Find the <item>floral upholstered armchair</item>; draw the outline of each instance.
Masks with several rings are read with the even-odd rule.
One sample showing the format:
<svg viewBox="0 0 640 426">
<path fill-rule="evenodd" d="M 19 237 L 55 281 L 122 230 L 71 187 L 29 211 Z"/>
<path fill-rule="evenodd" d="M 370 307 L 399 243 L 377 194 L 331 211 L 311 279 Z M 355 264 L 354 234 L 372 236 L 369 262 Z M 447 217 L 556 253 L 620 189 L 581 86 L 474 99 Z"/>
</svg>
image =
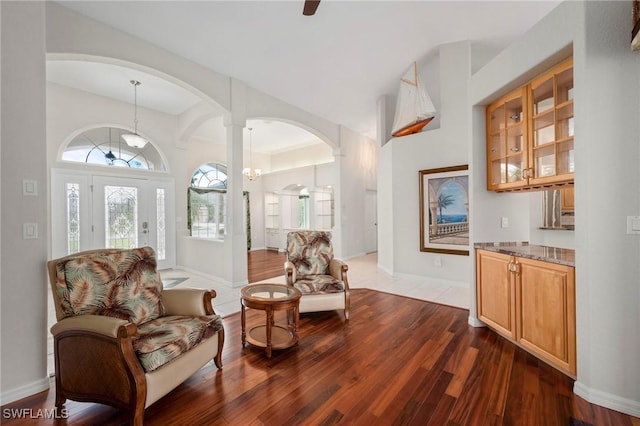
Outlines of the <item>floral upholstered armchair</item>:
<svg viewBox="0 0 640 426">
<path fill-rule="evenodd" d="M 299 231 L 287 233 L 287 259 L 285 263 L 285 272 L 287 284 L 295 287 L 302 292 L 299 308 L 300 313 L 333 310 L 344 310 L 345 319 L 349 320 L 349 306 L 350 302 L 347 275 L 348 266 L 342 261 L 334 258 L 330 232 L 318 231 Z"/>
<path fill-rule="evenodd" d="M 216 294 L 212 290 L 182 289 L 164 290 L 157 268 L 155 254 L 151 247 L 131 249 L 100 249 L 78 253 L 48 262 L 48 269 L 58 322 L 51 329 L 54 339 L 56 395 L 56 407 L 61 408 L 67 399 L 106 404 L 128 411 L 133 425 L 142 425 L 145 409 L 177 386 L 212 359 L 218 368 L 222 368 L 221 357 L 224 340 L 224 331 L 220 316 L 215 315 L 211 302 Z"/>
</svg>

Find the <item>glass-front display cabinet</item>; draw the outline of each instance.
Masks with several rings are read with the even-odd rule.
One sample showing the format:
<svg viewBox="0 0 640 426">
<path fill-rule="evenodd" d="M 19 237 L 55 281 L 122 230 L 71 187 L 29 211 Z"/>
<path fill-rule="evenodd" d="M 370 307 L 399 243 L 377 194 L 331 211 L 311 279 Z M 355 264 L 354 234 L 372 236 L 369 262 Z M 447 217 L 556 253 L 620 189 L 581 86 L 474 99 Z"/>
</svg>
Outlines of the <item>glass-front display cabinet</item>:
<svg viewBox="0 0 640 426">
<path fill-rule="evenodd" d="M 526 129 L 525 100 L 526 91 L 522 88 L 489 105 L 487 113 L 488 144 L 487 148 L 488 168 L 488 189 L 505 189 L 521 187 L 527 183 L 525 172 L 528 163 L 527 158 L 528 151 L 525 142 Z"/>
<path fill-rule="evenodd" d="M 574 138 L 573 63 L 571 58 L 557 65 L 528 84 L 497 100 L 487 107 L 487 190 L 506 191 L 528 189 L 539 189 L 545 186 L 572 184 L 574 177 Z"/>
<path fill-rule="evenodd" d="M 574 167 L 574 111 L 573 88 L 573 67 L 572 60 L 567 60 L 535 80 L 530 85 L 530 100 L 532 112 L 532 158 L 530 182 L 532 185 L 573 181 Z"/>
</svg>

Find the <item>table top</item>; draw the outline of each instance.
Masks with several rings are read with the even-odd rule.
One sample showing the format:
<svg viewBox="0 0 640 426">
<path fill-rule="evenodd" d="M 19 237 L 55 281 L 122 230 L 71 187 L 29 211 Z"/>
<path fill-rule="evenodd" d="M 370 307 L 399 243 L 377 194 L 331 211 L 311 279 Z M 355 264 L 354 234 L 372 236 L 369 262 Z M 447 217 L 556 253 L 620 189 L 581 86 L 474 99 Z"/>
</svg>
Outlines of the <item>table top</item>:
<svg viewBox="0 0 640 426">
<path fill-rule="evenodd" d="M 248 286 L 242 287 L 241 294 L 243 299 L 256 302 L 275 303 L 285 303 L 298 300 L 301 296 L 300 290 L 284 284 L 268 283 L 246 285 Z"/>
</svg>

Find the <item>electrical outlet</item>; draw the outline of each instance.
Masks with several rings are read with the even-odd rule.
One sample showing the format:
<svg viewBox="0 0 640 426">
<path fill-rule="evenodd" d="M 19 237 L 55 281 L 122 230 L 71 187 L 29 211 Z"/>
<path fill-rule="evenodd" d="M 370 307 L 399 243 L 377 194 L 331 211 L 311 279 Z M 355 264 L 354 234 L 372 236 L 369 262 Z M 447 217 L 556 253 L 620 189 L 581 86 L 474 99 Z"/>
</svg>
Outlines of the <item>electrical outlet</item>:
<svg viewBox="0 0 640 426">
<path fill-rule="evenodd" d="M 509 226 L 509 218 L 507 217 L 501 217 L 501 228 L 508 228 Z"/>
</svg>

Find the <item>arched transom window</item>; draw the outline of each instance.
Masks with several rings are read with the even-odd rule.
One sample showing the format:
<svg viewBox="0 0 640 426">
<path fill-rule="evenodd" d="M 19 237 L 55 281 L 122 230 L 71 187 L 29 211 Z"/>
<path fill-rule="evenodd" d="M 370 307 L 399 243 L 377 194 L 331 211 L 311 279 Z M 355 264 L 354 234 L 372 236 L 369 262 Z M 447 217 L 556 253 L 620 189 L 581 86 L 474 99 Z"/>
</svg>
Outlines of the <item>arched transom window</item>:
<svg viewBox="0 0 640 426">
<path fill-rule="evenodd" d="M 191 180 L 191 186 L 197 188 L 202 188 L 227 189 L 227 169 L 225 165 L 214 163 L 207 163 L 200 166 L 194 173 Z"/>
<path fill-rule="evenodd" d="M 127 130 L 113 127 L 100 127 L 84 131 L 72 139 L 66 147 L 62 155 L 62 160 L 67 161 L 115 167 L 132 168 L 146 170 L 165 171 L 166 169 L 160 154 L 152 143 L 148 143 L 142 148 L 131 147 L 121 138 L 122 134 L 131 133 Z"/>
</svg>

